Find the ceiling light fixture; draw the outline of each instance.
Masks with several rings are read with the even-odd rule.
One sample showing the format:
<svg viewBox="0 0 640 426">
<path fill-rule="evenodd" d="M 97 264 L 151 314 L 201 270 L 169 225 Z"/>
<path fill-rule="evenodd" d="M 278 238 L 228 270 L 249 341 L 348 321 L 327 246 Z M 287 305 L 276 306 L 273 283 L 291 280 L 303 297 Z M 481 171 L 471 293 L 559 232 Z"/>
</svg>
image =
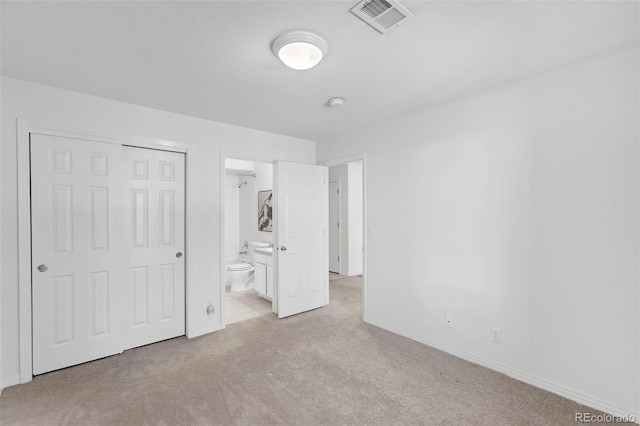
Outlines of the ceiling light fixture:
<svg viewBox="0 0 640 426">
<path fill-rule="evenodd" d="M 340 97 L 333 97 L 335 98 L 331 98 L 327 101 L 327 105 L 332 108 L 339 107 L 343 106 L 345 102 L 345 99 Z"/>
<path fill-rule="evenodd" d="M 312 68 L 320 62 L 326 54 L 328 50 L 328 45 L 325 39 L 318 35 L 307 31 L 290 31 L 279 36 L 273 40 L 271 47 L 274 54 L 279 57 L 282 62 L 289 67 L 298 70 L 304 70 Z"/>
</svg>

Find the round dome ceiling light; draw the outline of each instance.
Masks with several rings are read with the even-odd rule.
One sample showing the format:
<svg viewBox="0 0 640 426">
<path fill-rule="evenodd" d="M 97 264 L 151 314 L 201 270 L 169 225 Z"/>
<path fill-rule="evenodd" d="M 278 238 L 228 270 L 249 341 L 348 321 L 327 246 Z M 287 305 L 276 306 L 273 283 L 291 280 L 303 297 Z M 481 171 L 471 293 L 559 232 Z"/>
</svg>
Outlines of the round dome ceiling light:
<svg viewBox="0 0 640 426">
<path fill-rule="evenodd" d="M 330 99 L 327 101 L 328 106 L 332 108 L 336 107 L 340 107 L 344 105 L 345 101 L 344 98 L 339 97 L 335 97 Z"/>
<path fill-rule="evenodd" d="M 306 31 L 290 31 L 279 36 L 273 40 L 271 47 L 274 54 L 279 57 L 282 62 L 289 67 L 296 70 L 304 70 L 312 68 L 320 62 L 326 54 L 328 50 L 328 45 L 325 39 L 313 33 Z"/>
</svg>

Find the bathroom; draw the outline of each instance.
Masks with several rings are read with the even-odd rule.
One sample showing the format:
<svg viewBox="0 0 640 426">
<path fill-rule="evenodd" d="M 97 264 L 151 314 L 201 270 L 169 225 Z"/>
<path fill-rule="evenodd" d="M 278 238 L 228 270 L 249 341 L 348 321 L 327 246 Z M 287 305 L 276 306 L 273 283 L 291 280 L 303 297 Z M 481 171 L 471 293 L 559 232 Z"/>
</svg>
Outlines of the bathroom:
<svg viewBox="0 0 640 426">
<path fill-rule="evenodd" d="M 273 164 L 228 158 L 225 161 L 225 260 L 226 268 L 225 315 L 227 324 L 245 320 L 272 312 L 272 300 L 274 287 L 272 253 L 273 238 L 272 215 Z"/>
</svg>

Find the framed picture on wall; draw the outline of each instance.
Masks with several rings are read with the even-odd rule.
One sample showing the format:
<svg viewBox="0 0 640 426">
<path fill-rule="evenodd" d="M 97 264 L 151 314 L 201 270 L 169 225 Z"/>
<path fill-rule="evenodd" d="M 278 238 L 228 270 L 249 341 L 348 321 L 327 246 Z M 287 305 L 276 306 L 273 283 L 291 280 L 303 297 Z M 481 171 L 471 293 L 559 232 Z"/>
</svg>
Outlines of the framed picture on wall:
<svg viewBox="0 0 640 426">
<path fill-rule="evenodd" d="M 272 232 L 273 208 L 272 190 L 268 190 L 264 191 L 258 191 L 258 230 L 265 232 Z"/>
</svg>

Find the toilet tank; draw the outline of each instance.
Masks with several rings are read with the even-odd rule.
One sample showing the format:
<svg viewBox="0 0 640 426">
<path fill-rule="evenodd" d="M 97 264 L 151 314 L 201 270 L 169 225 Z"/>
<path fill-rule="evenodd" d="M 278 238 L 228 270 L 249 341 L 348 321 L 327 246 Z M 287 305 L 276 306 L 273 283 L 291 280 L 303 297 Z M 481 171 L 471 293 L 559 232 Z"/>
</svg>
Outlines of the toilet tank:
<svg viewBox="0 0 640 426">
<path fill-rule="evenodd" d="M 255 265 L 255 255 L 254 250 L 257 248 L 265 248 L 270 247 L 273 245 L 271 243 L 263 242 L 248 242 L 248 255 L 250 263 Z"/>
</svg>

